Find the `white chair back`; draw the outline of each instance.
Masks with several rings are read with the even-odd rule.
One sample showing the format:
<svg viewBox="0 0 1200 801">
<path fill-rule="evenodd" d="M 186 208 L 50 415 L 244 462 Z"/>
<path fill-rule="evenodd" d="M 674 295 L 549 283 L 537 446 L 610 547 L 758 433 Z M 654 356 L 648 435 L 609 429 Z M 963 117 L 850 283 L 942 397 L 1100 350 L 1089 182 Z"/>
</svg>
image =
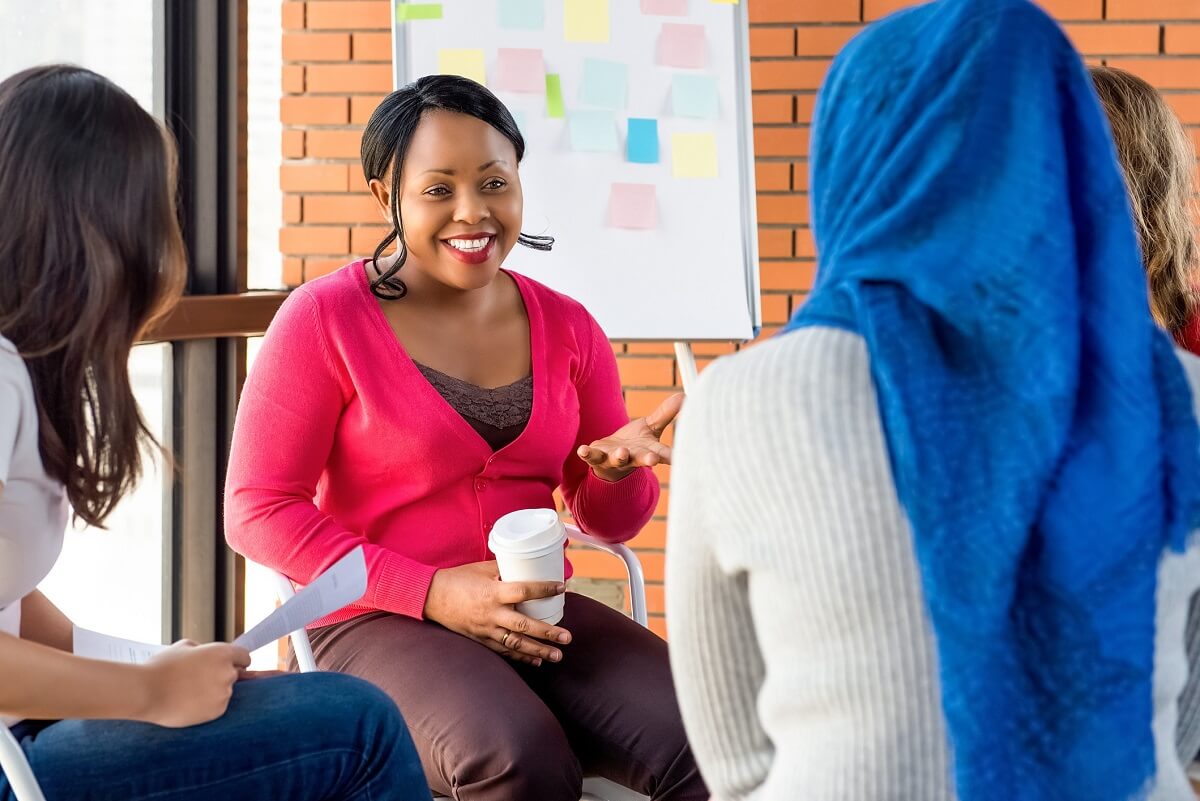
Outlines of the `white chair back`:
<svg viewBox="0 0 1200 801">
<path fill-rule="evenodd" d="M 314 672 L 318 670 L 312 650 L 310 641 L 304 628 L 292 632 L 289 636 L 301 673 Z M 276 571 L 270 571 L 276 583 L 278 597 L 281 602 L 285 602 L 295 595 L 294 587 L 289 579 Z"/>
<path fill-rule="evenodd" d="M 17 801 L 46 801 L 23 751 L 15 738 L 6 726 L 0 723 L 0 768 L 7 779 Z"/>
</svg>

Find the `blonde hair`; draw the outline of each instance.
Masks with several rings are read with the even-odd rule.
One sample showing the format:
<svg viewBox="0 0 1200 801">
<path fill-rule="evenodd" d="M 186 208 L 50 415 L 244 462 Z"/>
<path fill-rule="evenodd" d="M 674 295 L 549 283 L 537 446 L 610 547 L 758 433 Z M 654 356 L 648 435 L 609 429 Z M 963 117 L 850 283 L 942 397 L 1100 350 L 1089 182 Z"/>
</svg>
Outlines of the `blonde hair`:
<svg viewBox="0 0 1200 801">
<path fill-rule="evenodd" d="M 1187 324 L 1196 309 L 1198 301 L 1196 283 L 1198 252 L 1192 217 L 1193 172 L 1197 162 L 1192 143 L 1180 121 L 1156 90 L 1147 82 L 1127 72 L 1111 67 L 1090 67 L 1091 76 L 1110 123 L 1128 189 L 1150 290 L 1151 310 L 1158 324 L 1174 334 Z"/>
</svg>

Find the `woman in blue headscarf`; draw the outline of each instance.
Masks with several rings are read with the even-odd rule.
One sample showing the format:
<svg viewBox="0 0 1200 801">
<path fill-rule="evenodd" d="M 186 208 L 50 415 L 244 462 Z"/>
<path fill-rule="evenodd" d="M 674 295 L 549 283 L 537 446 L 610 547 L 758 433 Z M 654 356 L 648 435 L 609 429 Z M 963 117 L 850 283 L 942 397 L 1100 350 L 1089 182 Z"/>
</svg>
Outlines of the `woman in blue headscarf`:
<svg viewBox="0 0 1200 801">
<path fill-rule="evenodd" d="M 817 105 L 810 186 L 820 271 L 812 295 L 780 338 L 709 368 L 691 398 L 676 445 L 667 582 L 672 654 L 686 724 L 702 771 L 717 798 L 935 801 L 1191 799 L 1174 743 L 1177 699 L 1187 677 L 1182 631 L 1188 598 L 1200 583 L 1200 538 L 1193 533 L 1200 501 L 1200 442 L 1189 384 L 1200 388 L 1200 362 L 1176 352 L 1150 316 L 1138 247 L 1113 144 L 1083 64 L 1055 23 L 1027 0 L 943 0 L 891 16 L 854 39 L 834 62 Z"/>
</svg>

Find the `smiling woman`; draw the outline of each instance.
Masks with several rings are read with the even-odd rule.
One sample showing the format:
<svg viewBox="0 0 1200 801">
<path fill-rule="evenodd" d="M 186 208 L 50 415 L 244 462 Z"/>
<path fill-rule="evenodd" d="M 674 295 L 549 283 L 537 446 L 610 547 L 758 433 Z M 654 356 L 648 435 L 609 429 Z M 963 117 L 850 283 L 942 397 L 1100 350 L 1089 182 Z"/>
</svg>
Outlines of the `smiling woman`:
<svg viewBox="0 0 1200 801">
<path fill-rule="evenodd" d="M 517 242 L 522 218 L 522 194 L 517 172 L 518 157 L 514 143 L 489 123 L 470 115 L 441 110 L 426 113 L 410 142 L 405 158 L 406 169 L 400 175 L 392 168 L 384 178 L 367 179 L 386 221 L 402 226 L 405 243 L 386 269 L 394 274 L 411 257 L 423 266 L 410 280 L 420 282 L 423 276 L 450 287 L 465 290 L 487 286 Z M 377 294 L 387 297 L 387 280 L 376 283 Z"/>
<path fill-rule="evenodd" d="M 501 266 L 516 244 L 547 250 L 554 240 L 521 234 L 523 196 L 518 169 L 526 146 L 509 112 L 486 88 L 461 77 L 431 75 L 386 97 L 365 128 L 362 151 L 365 178 L 391 231 L 373 255 L 301 287 L 289 298 L 270 327 L 246 384 L 235 429 L 226 496 L 226 535 L 234 549 L 303 583 L 359 544 L 368 558 L 369 588 L 362 600 L 318 622 L 311 634 L 319 666 L 368 678 L 391 695 L 410 720 L 434 792 L 481 799 L 530 798 L 577 801 L 585 771 L 664 800 L 708 799 L 678 718 L 665 643 L 621 614 L 581 596 L 567 595 L 561 626 L 524 616 L 512 604 L 563 593 L 561 582 L 501 582 L 486 540 L 496 520 L 518 509 L 551 508 L 558 488 L 581 528 L 608 541 L 628 541 L 652 516 L 660 490 L 650 466 L 670 460 L 670 450 L 658 440 L 680 408 L 678 396 L 644 419 L 628 420 L 612 350 L 600 327 L 577 302 Z M 304 381 L 296 381 L 296 364 L 307 366 Z"/>
<path fill-rule="evenodd" d="M 516 243 L 547 251 L 552 247 L 554 238 L 520 234 L 523 200 L 517 169 L 524 156 L 525 142 L 507 108 L 489 93 L 480 93 L 475 82 L 451 76 L 432 76 L 413 83 L 411 92 L 394 92 L 376 110 L 363 136 L 362 161 L 365 177 L 391 231 L 378 246 L 371 262 L 378 274 L 371 287 L 379 297 L 404 296 L 407 284 L 396 277 L 414 246 L 443 243 L 452 255 L 471 265 L 494 261 L 488 282 Z M 457 197 L 460 206 L 464 199 L 475 206 L 463 210 L 467 217 L 453 230 L 447 227 L 459 210 L 442 201 L 441 208 L 401 204 L 405 192 L 434 203 Z M 381 254 L 398 239 L 398 254 L 383 268 Z M 393 166 L 408 163 L 403 176 Z M 477 194 L 489 195 L 488 202 L 479 203 Z M 494 229 L 509 226 L 506 236 Z M 406 220 L 401 217 L 402 206 L 409 212 Z M 476 272 L 467 282 L 480 280 Z"/>
</svg>

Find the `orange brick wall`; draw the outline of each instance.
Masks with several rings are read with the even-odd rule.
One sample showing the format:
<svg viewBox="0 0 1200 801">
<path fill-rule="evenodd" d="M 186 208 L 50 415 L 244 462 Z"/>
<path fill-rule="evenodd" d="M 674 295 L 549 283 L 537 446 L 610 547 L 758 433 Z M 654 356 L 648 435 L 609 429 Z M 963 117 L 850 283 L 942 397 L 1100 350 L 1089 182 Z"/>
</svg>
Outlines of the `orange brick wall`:
<svg viewBox="0 0 1200 801">
<path fill-rule="evenodd" d="M 283 228 L 279 235 L 287 284 L 297 285 L 372 251 L 383 233 L 367 195 L 358 164 L 359 131 L 382 96 L 391 89 L 389 0 L 315 0 L 283 3 L 282 150 Z M 815 94 L 832 56 L 865 23 L 912 3 L 908 0 L 745 0 L 751 22 L 752 77 L 764 333 L 767 337 L 783 324 L 811 284 L 815 268 L 813 239 L 807 225 L 807 144 Z M 1161 88 L 1200 145 L 1200 0 L 1044 0 L 1044 6 L 1063 22 L 1068 33 L 1088 59 L 1132 70 Z M 614 343 L 631 415 L 645 414 L 677 387 L 678 375 L 669 343 Z M 663 468 L 664 496 L 655 519 L 635 541 L 650 580 L 649 601 L 655 627 L 664 632 L 662 580 L 669 470 Z M 619 565 L 604 554 L 580 552 L 573 556 L 581 576 L 620 578 Z M 741 347 L 731 343 L 696 346 L 701 363 Z"/>
</svg>

